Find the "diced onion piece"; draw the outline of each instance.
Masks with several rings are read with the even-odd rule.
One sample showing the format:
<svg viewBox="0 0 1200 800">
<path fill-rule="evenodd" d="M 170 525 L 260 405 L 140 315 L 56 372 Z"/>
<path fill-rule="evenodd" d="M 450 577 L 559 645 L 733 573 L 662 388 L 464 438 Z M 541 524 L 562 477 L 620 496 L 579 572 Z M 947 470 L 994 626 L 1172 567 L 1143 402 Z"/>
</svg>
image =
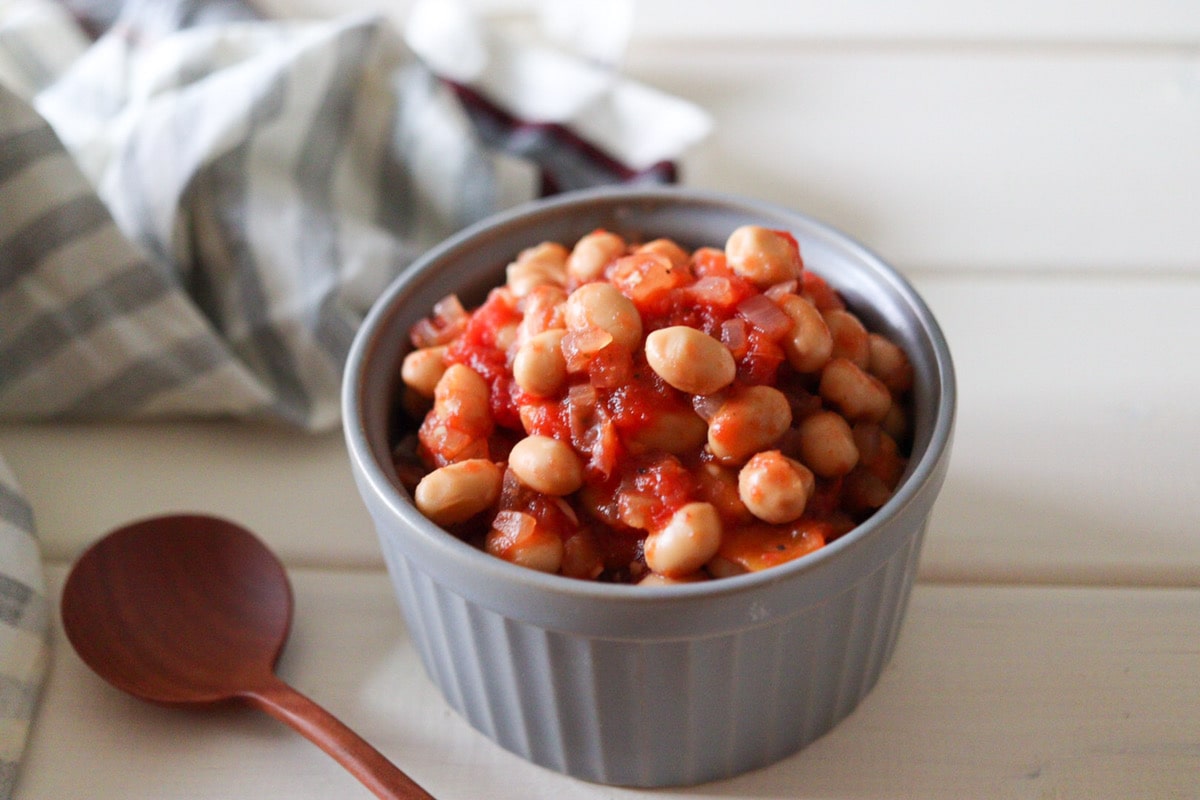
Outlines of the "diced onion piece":
<svg viewBox="0 0 1200 800">
<path fill-rule="evenodd" d="M 617 259 L 609 268 L 611 283 L 640 308 L 661 299 L 668 292 L 679 285 L 686 273 L 675 271 L 671 261 L 666 256 L 651 252 L 641 252 Z"/>
<path fill-rule="evenodd" d="M 558 509 L 573 525 L 578 526 L 579 519 L 575 511 L 570 504 L 560 497 L 550 497 L 552 501 Z"/>
<path fill-rule="evenodd" d="M 538 527 L 537 520 L 531 515 L 515 511 L 500 511 L 494 519 L 492 528 L 485 540 L 485 550 L 491 554 L 521 566 L 549 573 L 556 573 L 561 566 L 564 548 L 561 538 L 553 531 Z"/>
<path fill-rule="evenodd" d="M 457 295 L 450 294 L 435 303 L 432 310 L 434 318 L 443 324 L 450 324 L 466 319 L 468 315 Z"/>
<path fill-rule="evenodd" d="M 475 438 L 451 426 L 447 425 L 441 428 L 443 433 L 441 450 L 448 460 L 456 460 L 475 442 Z"/>
<path fill-rule="evenodd" d="M 450 294 L 438 301 L 434 306 L 430 317 L 419 321 L 412 328 L 410 337 L 415 347 L 424 348 L 449 343 L 458 337 L 465 328 L 469 320 L 469 316 L 456 295 Z"/>
<path fill-rule="evenodd" d="M 726 400 L 726 396 L 723 392 L 709 395 L 693 395 L 692 402 L 693 409 L 697 415 L 707 423 L 711 421 Z"/>
<path fill-rule="evenodd" d="M 590 327 L 585 329 L 568 331 L 563 337 L 560 346 L 569 372 L 580 372 L 586 370 L 588 364 L 595 355 L 613 341 L 613 336 L 608 332 L 600 328 Z"/>
<path fill-rule="evenodd" d="M 598 419 L 598 395 L 595 387 L 588 383 L 572 385 L 568 391 L 566 401 L 566 418 L 573 445 L 578 452 L 590 454 L 589 432 Z"/>
<path fill-rule="evenodd" d="M 597 352 L 587 365 L 588 376 L 593 386 L 603 389 L 614 389 L 629 384 L 632 378 L 633 367 L 631 354 L 628 349 L 614 342 L 608 346 Z"/>
<path fill-rule="evenodd" d="M 605 417 L 594 429 L 590 450 L 591 458 L 587 465 L 589 469 L 598 474 L 604 481 L 609 479 L 618 471 L 623 453 L 618 432 L 616 427 L 612 420 Z"/>
<path fill-rule="evenodd" d="M 737 313 L 748 322 L 758 328 L 771 339 L 778 339 L 785 335 L 792 327 L 792 319 L 768 297 L 761 294 L 755 294 L 747 298 L 737 305 Z"/>
<path fill-rule="evenodd" d="M 492 527 L 503 534 L 509 543 L 529 535 L 532 531 L 536 524 L 536 519 L 531 515 L 521 512 L 509 510 L 497 512 L 492 523 Z"/>
<path fill-rule="evenodd" d="M 568 415 L 572 428 L 578 425 L 588 425 L 594 417 L 598 402 L 598 395 L 594 386 L 585 383 L 573 385 L 568 389 L 566 403 Z"/>
<path fill-rule="evenodd" d="M 687 291 L 694 299 L 702 304 L 719 307 L 729 307 L 737 300 L 731 281 L 727 278 L 722 276 L 704 276 L 688 287 Z"/>
<path fill-rule="evenodd" d="M 745 320 L 738 318 L 733 318 L 722 322 L 720 330 L 720 340 L 736 359 L 744 355 L 748 346 L 748 340 Z"/>
<path fill-rule="evenodd" d="M 799 283 L 797 280 L 790 280 L 775 284 L 763 291 L 763 294 L 775 302 L 784 295 L 796 293 Z"/>
</svg>

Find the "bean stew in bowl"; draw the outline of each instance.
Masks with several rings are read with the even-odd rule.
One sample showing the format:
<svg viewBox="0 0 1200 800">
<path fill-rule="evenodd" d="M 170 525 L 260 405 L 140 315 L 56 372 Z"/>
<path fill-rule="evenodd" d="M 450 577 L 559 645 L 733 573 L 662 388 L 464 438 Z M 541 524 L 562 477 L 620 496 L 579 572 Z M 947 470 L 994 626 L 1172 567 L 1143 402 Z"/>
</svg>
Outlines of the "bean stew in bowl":
<svg viewBox="0 0 1200 800">
<path fill-rule="evenodd" d="M 810 553 L 849 531 L 889 499 L 906 465 L 912 368 L 902 348 L 864 324 L 820 275 L 805 267 L 798 243 L 789 232 L 743 224 L 718 246 L 688 250 L 668 238 L 635 242 L 600 228 L 572 243 L 542 242 L 519 251 L 506 266 L 505 281 L 471 312 L 451 293 L 409 331 L 414 348 L 401 364 L 404 406 L 414 420 L 394 449 L 397 473 L 426 517 L 498 557 L 534 569 L 578 578 L 659 585 L 735 575 L 776 565 Z"/>
<path fill-rule="evenodd" d="M 343 394 L 345 435 L 355 480 L 373 520 L 413 645 L 448 704 L 490 739 L 536 763 L 592 782 L 644 786 L 681 785 L 727 777 L 779 760 L 823 734 L 850 713 L 873 686 L 895 648 L 933 503 L 947 470 L 956 399 L 953 366 L 945 339 L 927 306 L 900 274 L 849 238 L 802 214 L 753 200 L 678 188 L 619 188 L 566 194 L 492 217 L 430 250 L 388 288 L 361 326 L 348 359 Z"/>
</svg>

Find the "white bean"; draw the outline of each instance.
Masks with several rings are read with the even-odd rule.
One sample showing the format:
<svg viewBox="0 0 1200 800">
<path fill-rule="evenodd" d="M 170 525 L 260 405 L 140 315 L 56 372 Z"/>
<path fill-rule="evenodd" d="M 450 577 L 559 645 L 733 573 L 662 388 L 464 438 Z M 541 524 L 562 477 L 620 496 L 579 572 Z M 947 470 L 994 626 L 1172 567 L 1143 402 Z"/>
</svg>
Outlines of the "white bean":
<svg viewBox="0 0 1200 800">
<path fill-rule="evenodd" d="M 464 364 L 457 363 L 448 367 L 435 386 L 433 414 L 441 419 L 454 418 L 458 429 L 468 434 L 483 435 L 490 431 L 492 423 L 490 404 L 490 389 L 483 377 Z"/>
<path fill-rule="evenodd" d="M 819 371 L 830 358 L 833 348 L 833 340 L 825 320 L 813 304 L 805 298 L 794 294 L 785 294 L 777 302 L 781 309 L 792 319 L 793 327 L 780 341 L 791 366 L 799 372 L 805 373 Z"/>
<path fill-rule="evenodd" d="M 647 535 L 644 547 L 646 563 L 654 572 L 673 578 L 689 575 L 699 569 L 715 555 L 720 546 L 722 527 L 718 513 L 711 504 L 704 502 L 692 502 L 680 507 L 671 517 L 665 526 Z"/>
<path fill-rule="evenodd" d="M 864 370 L 868 367 L 870 354 L 867 329 L 853 313 L 843 309 L 832 309 L 825 312 L 823 317 L 832 338 L 833 345 L 831 357 L 848 359 Z"/>
<path fill-rule="evenodd" d="M 557 393 L 567 378 L 567 365 L 560 346 L 566 330 L 554 329 L 541 332 L 530 337 L 518 348 L 512 364 L 512 372 L 514 380 L 523 391 L 547 398 Z"/>
<path fill-rule="evenodd" d="M 751 385 L 736 391 L 719 406 L 709 422 L 708 445 L 711 452 L 721 461 L 739 463 L 749 458 L 752 454 L 768 448 L 786 432 L 792 422 L 791 409 L 787 397 L 777 389 L 762 385 Z"/>
<path fill-rule="evenodd" d="M 506 269 L 506 287 L 517 297 L 523 297 L 539 286 L 547 285 L 562 287 L 566 281 L 566 263 L 569 252 L 560 243 L 544 242 L 520 253 L 515 261 L 509 264 Z"/>
<path fill-rule="evenodd" d="M 549 573 L 557 573 L 562 565 L 565 549 L 561 536 L 540 523 L 531 515 L 516 511 L 506 510 L 497 513 L 493 522 L 493 527 L 485 537 L 484 548 L 487 553 L 523 567 Z"/>
<path fill-rule="evenodd" d="M 423 398 L 434 398 L 435 387 L 447 368 L 443 360 L 447 348 L 444 344 L 414 350 L 407 354 L 402 362 L 401 377 L 405 384 Z"/>
<path fill-rule="evenodd" d="M 748 521 L 751 515 L 738 494 L 738 475 L 733 469 L 714 462 L 705 462 L 700 464 L 696 475 L 699 485 L 699 494 L 701 498 L 713 504 L 722 518 L 727 520 Z"/>
<path fill-rule="evenodd" d="M 679 577 L 670 577 L 654 572 L 647 573 L 636 585 L 644 587 L 666 586 L 679 585 L 701 582 L 709 578 L 702 572 L 698 571 L 688 575 Z"/>
<path fill-rule="evenodd" d="M 586 331 L 590 329 L 599 329 L 609 334 L 615 342 L 633 350 L 640 344 L 642 332 L 641 318 L 635 304 L 610 284 L 597 282 L 583 285 L 569 295 L 565 305 L 565 318 L 568 329 L 578 331 Z"/>
<path fill-rule="evenodd" d="M 890 392 L 880 380 L 864 371 L 851 361 L 843 358 L 833 358 L 823 369 L 818 389 L 820 396 L 837 408 L 851 422 L 867 421 L 880 422 L 886 417 L 892 403 Z"/>
<path fill-rule="evenodd" d="M 435 469 L 423 477 L 414 490 L 414 501 L 417 507 L 424 515 L 437 524 L 444 526 L 463 522 L 493 505 L 498 498 L 502 482 L 503 472 L 500 466 L 486 459 L 468 459 Z"/>
<path fill-rule="evenodd" d="M 699 330 L 688 326 L 672 326 L 650 332 L 645 338 L 645 353 L 649 366 L 666 382 L 675 388 L 691 394 L 707 395 L 712 394 L 729 385 L 735 378 L 737 365 L 730 351 L 719 341 Z"/>
<path fill-rule="evenodd" d="M 633 431 L 626 434 L 626 442 L 633 452 L 644 452 L 656 450 L 681 455 L 691 452 L 703 446 L 706 440 L 708 428 L 707 423 L 692 410 L 685 408 L 655 411 L 647 422 Z"/>
<path fill-rule="evenodd" d="M 802 264 L 798 250 L 789 238 L 776 231 L 755 225 L 745 225 L 732 232 L 726 241 L 725 252 L 728 264 L 734 272 L 760 287 L 765 287 L 797 279 L 802 273 Z"/>
<path fill-rule="evenodd" d="M 784 456 L 778 451 L 764 451 L 754 455 L 740 470 L 738 478 L 738 489 L 741 500 L 754 516 L 768 523 L 781 524 L 795 520 L 802 515 L 815 487 L 814 475 L 805 465 Z"/>
<path fill-rule="evenodd" d="M 562 496 L 570 494 L 581 487 L 584 479 L 583 466 L 578 456 L 570 445 L 551 437 L 533 434 L 517 442 L 510 451 L 508 464 L 510 469 L 523 484 L 543 494 Z"/>
<path fill-rule="evenodd" d="M 646 243 L 636 248 L 635 253 L 652 253 L 664 256 L 670 261 L 673 268 L 678 269 L 686 268 L 690 260 L 690 254 L 679 245 L 670 239 L 660 238 Z"/>
<path fill-rule="evenodd" d="M 893 402 L 881 423 L 882 428 L 896 441 L 902 441 L 906 439 L 910 431 L 910 422 L 902 405 Z"/>
<path fill-rule="evenodd" d="M 605 268 L 609 263 L 625 253 L 627 246 L 625 241 L 617 234 L 603 230 L 596 230 L 579 239 L 571 251 L 566 263 L 567 274 L 579 284 L 595 280 L 601 277 Z"/>
<path fill-rule="evenodd" d="M 904 350 L 881 334 L 873 333 L 868 335 L 869 349 L 869 362 L 868 371 L 877 377 L 894 393 L 901 394 L 911 389 L 913 381 L 913 368 Z"/>
<path fill-rule="evenodd" d="M 568 294 L 564 289 L 556 286 L 545 285 L 536 287 L 521 299 L 519 306 L 522 316 L 518 329 L 517 342 L 523 343 L 536 334 L 553 329 L 563 328 L 562 309 Z"/>
<path fill-rule="evenodd" d="M 814 413 L 802 420 L 798 428 L 798 440 L 799 454 L 805 464 L 816 474 L 826 478 L 840 477 L 846 474 L 858 463 L 859 453 L 851 426 L 839 413 L 827 410 Z"/>
</svg>

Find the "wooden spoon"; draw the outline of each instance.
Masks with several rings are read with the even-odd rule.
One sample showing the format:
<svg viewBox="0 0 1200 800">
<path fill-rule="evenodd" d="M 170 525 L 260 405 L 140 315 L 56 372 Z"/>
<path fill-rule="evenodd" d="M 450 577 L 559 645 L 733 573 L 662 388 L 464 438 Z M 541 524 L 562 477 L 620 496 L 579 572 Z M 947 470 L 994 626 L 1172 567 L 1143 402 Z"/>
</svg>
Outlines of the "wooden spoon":
<svg viewBox="0 0 1200 800">
<path fill-rule="evenodd" d="M 336 759 L 378 797 L 387 800 L 433 800 L 431 796 L 379 752 L 324 709 L 279 679 L 273 671 L 290 629 L 293 596 L 285 570 L 271 552 L 248 531 L 228 521 L 200 515 L 172 515 L 148 519 L 117 529 L 91 546 L 76 562 L 64 586 L 61 607 L 65 633 L 84 662 L 112 685 L 141 699 L 173 706 L 198 706 L 234 700 L 259 708 L 294 728 Z"/>
</svg>

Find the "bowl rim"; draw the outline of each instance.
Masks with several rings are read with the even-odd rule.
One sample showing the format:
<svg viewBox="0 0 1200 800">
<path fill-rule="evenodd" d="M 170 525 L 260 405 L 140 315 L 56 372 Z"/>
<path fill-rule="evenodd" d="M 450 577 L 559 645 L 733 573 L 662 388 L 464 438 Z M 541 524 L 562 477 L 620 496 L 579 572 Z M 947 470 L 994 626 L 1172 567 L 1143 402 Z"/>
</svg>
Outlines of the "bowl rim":
<svg viewBox="0 0 1200 800">
<path fill-rule="evenodd" d="M 571 191 L 526 203 L 495 213 L 455 233 L 419 256 L 392 281 L 371 306 L 353 340 L 345 365 L 341 397 L 344 435 L 352 464 L 373 495 L 408 528 L 425 553 L 443 560 L 459 561 L 477 580 L 501 582 L 521 591 L 530 590 L 587 600 L 648 605 L 700 597 L 723 597 L 752 591 L 790 579 L 846 557 L 871 541 L 881 526 L 904 513 L 944 471 L 957 411 L 957 390 L 953 360 L 942 329 L 923 298 L 900 272 L 849 235 L 807 214 L 770 202 L 725 192 L 678 186 L 610 186 Z M 822 238 L 864 264 L 912 309 L 935 358 L 931 373 L 938 385 L 933 388 L 935 413 L 926 447 L 916 462 L 911 464 L 895 493 L 881 508 L 849 532 L 812 553 L 765 570 L 705 581 L 659 586 L 607 583 L 538 572 L 491 556 L 432 523 L 420 513 L 405 492 L 388 477 L 373 456 L 360 401 L 360 389 L 381 329 L 395 312 L 394 299 L 414 281 L 429 275 L 438 263 L 491 230 L 518 225 L 531 216 L 565 212 L 594 203 L 635 203 L 644 201 L 720 207 L 743 213 L 789 218 L 803 224 L 806 236 Z"/>
</svg>

